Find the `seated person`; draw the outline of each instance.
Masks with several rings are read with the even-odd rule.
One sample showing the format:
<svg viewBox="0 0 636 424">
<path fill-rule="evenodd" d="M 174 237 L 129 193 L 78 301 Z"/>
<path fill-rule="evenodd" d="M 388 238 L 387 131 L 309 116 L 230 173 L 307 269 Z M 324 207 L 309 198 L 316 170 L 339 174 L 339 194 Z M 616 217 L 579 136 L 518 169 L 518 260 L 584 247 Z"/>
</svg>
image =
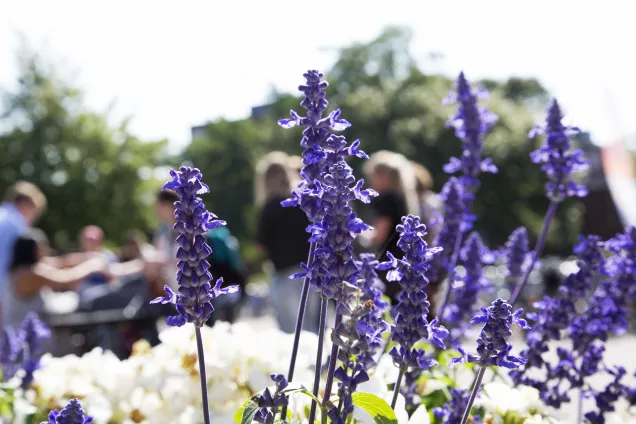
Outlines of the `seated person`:
<svg viewBox="0 0 636 424">
<path fill-rule="evenodd" d="M 70 268 L 60 269 L 51 265 L 51 261 L 44 260 L 48 247 L 48 241 L 43 233 L 39 231 L 31 231 L 26 235 L 19 237 L 14 244 L 13 253 L 13 259 L 10 267 L 9 282 L 7 290 L 3 295 L 6 299 L 5 307 L 3 311 L 3 324 L 10 326 L 19 326 L 30 310 L 41 315 L 44 311 L 44 305 L 41 293 L 43 289 L 58 291 L 76 290 L 80 283 L 91 274 L 108 275 L 106 262 L 103 258 L 93 257 Z"/>
</svg>

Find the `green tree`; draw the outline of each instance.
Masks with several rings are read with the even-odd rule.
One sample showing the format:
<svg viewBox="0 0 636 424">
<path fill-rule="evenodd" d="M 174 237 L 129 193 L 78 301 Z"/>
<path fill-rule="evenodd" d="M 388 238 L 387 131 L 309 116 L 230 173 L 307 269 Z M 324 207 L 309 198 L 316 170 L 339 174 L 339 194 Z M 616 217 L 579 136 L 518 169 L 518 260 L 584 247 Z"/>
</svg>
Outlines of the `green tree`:
<svg viewBox="0 0 636 424">
<path fill-rule="evenodd" d="M 446 123 L 456 109 L 441 105 L 442 100 L 453 86 L 453 79 L 429 73 L 417 67 L 409 52 L 410 31 L 392 26 L 369 43 L 358 43 L 341 48 L 335 64 L 328 72 L 330 107 L 339 107 L 353 126 L 344 133 L 350 140 L 361 139 L 363 149 L 369 153 L 384 149 L 397 151 L 429 168 L 434 178 L 436 191 L 440 189 L 449 176 L 441 169 L 450 157 L 460 154 L 461 145 Z M 485 146 L 485 154 L 492 157 L 500 170 L 499 175 L 485 175 L 474 206 L 479 218 L 477 226 L 491 246 L 501 245 L 513 229 L 525 224 L 535 236 L 539 232 L 547 204 L 543 189 L 545 178 L 539 168 L 530 162 L 528 154 L 536 145 L 527 139 L 528 132 L 547 104 L 548 93 L 537 80 L 516 77 L 505 81 L 480 81 L 492 94 L 486 103 L 500 118 L 488 136 Z M 300 155 L 299 132 L 279 130 L 275 120 L 288 115 L 289 109 L 298 109 L 299 98 L 295 95 L 274 93 L 269 119 L 253 120 L 249 119 L 233 123 L 221 121 L 209 124 L 209 139 L 196 141 L 187 149 L 184 157 L 207 169 L 208 181 L 214 186 L 216 181 L 222 181 L 222 187 L 213 190 L 215 210 L 222 211 L 240 237 L 252 237 L 254 227 L 239 222 L 249 216 L 248 222 L 253 222 L 254 210 L 250 205 L 253 186 L 251 171 L 258 157 L 271 149 Z M 561 208 L 548 240 L 547 252 L 567 252 L 577 230 L 577 222 L 580 212 L 574 201 Z M 212 171 L 215 180 L 208 179 Z"/>
<path fill-rule="evenodd" d="M 24 50 L 19 57 L 19 82 L 16 90 L 4 92 L 3 130 L 0 134 L 0 144 L 3 153 L 0 157 L 0 190 L 4 190 L 18 179 L 31 181 L 41 188 L 48 200 L 48 209 L 38 225 L 59 244 L 75 241 L 76 234 L 84 225 L 95 224 L 103 228 L 109 240 L 118 241 L 124 232 L 133 228 L 148 230 L 152 222 L 152 193 L 148 190 L 156 187 L 152 170 L 162 161 L 164 142 L 143 142 L 129 133 L 125 121 L 115 126 L 110 124 L 107 116 L 88 110 L 84 105 L 81 91 L 59 76 L 51 65 L 32 52 Z"/>
</svg>

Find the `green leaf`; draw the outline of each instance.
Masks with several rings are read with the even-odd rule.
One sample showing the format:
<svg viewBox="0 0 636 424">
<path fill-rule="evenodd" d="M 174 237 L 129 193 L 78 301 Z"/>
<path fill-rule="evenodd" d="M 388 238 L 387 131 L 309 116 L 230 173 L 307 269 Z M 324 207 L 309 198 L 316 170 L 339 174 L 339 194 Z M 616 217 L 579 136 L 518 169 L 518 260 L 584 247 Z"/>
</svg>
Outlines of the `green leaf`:
<svg viewBox="0 0 636 424">
<path fill-rule="evenodd" d="M 300 393 L 305 395 L 308 396 L 314 400 L 320 405 L 320 401 L 314 396 L 312 392 L 311 392 L 303 386 L 299 386 L 301 387 L 283 390 L 283 392 L 287 395 L 295 394 L 296 393 Z"/>
<path fill-rule="evenodd" d="M 242 414 L 240 424 L 252 424 L 255 415 L 258 410 L 258 405 L 255 401 L 250 400 L 244 408 Z"/>
<path fill-rule="evenodd" d="M 235 423 L 240 424 L 242 419 L 245 408 L 251 401 L 252 403 L 252 399 L 247 399 L 243 404 L 235 413 L 233 417 Z"/>
<path fill-rule="evenodd" d="M 394 412 L 387 402 L 375 395 L 368 393 L 363 393 L 359 392 L 352 395 L 354 405 L 359 407 L 366 411 L 372 418 L 376 424 L 397 424 L 398 422 Z"/>
</svg>

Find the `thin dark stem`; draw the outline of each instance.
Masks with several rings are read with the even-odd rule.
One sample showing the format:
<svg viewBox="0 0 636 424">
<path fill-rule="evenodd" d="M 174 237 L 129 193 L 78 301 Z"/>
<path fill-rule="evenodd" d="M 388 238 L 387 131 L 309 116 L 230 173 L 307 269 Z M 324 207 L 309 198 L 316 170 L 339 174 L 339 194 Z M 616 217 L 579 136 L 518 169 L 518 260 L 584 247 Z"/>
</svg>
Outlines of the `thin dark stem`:
<svg viewBox="0 0 636 424">
<path fill-rule="evenodd" d="M 445 310 L 450 300 L 452 288 L 453 281 L 455 276 L 455 270 L 459 257 L 461 247 L 461 243 L 463 238 L 463 231 L 459 230 L 455 242 L 454 249 L 452 253 L 451 260 L 448 267 L 448 288 L 446 293 L 444 302 L 438 315 L 443 319 Z"/>
<path fill-rule="evenodd" d="M 313 393 L 316 398 L 318 397 L 322 370 L 322 360 L 325 334 L 326 330 L 326 324 L 328 300 L 326 296 L 322 295 L 321 298 L 320 323 L 319 330 L 319 338 L 316 356 L 314 385 L 313 389 Z M 313 399 L 312 401 L 309 418 L 309 424 L 313 424 L 315 420 L 315 416 L 317 408 L 317 402 Z"/>
<path fill-rule="evenodd" d="M 395 384 L 391 406 L 392 409 L 395 409 L 396 404 L 402 381 L 405 372 L 403 368 L 400 368 L 398 376 Z"/>
<path fill-rule="evenodd" d="M 299 305 L 297 319 L 295 327 L 293 345 L 290 359 L 290 363 L 287 378 L 288 382 L 292 382 L 294 374 L 297 357 L 299 346 L 300 336 L 303 326 L 304 318 L 309 292 L 309 279 L 306 275 L 304 279 Z M 310 268 L 313 261 L 316 244 L 313 241 L 310 246 L 307 263 Z M 282 407 L 282 417 L 285 417 L 287 412 L 287 407 L 286 405 Z"/>
<path fill-rule="evenodd" d="M 523 277 L 516 287 L 511 297 L 509 302 L 511 305 L 515 303 L 528 280 L 538 258 L 541 254 L 543 250 L 547 236 L 548 231 L 552 221 L 557 211 L 558 203 L 554 202 L 551 202 L 545 216 L 542 230 L 535 246 L 532 256 L 532 260 L 525 271 Z"/>
<path fill-rule="evenodd" d="M 477 375 L 467 406 L 462 419 L 461 424 L 466 424 L 476 397 L 481 385 L 486 369 L 486 367 L 481 367 Z"/>
<path fill-rule="evenodd" d="M 380 251 L 380 253 L 377 257 L 378 260 L 381 260 L 383 256 L 387 253 L 391 243 L 397 237 L 399 233 L 398 232 L 394 230 L 390 236 L 386 240 L 384 245 Z"/>
<path fill-rule="evenodd" d="M 338 350 L 338 346 L 332 342 L 332 348 L 327 377 L 326 379 L 325 390 L 323 400 L 323 405 L 326 405 L 330 398 L 333 384 L 335 370 L 337 362 Z M 338 328 L 342 321 L 342 313 L 336 312 L 335 322 L 334 326 L 334 330 Z"/>
<path fill-rule="evenodd" d="M 200 381 L 201 388 L 202 406 L 204 417 L 204 424 L 210 424 L 210 418 L 208 397 L 207 386 L 207 381 L 203 345 L 200 327 L 195 327 L 195 332 L 197 347 L 199 367 Z"/>
</svg>

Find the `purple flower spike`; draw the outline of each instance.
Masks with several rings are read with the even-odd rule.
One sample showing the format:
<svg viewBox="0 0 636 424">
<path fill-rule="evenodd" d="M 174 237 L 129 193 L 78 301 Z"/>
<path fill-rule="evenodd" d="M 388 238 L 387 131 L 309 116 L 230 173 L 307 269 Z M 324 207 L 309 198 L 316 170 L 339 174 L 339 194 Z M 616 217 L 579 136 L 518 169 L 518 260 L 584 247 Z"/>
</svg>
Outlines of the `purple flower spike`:
<svg viewBox="0 0 636 424">
<path fill-rule="evenodd" d="M 465 334 L 466 324 L 470 318 L 474 314 L 480 292 L 491 288 L 492 285 L 490 280 L 484 276 L 483 269 L 485 264 L 492 264 L 495 258 L 494 254 L 488 250 L 477 233 L 473 232 L 468 237 L 460 253 L 465 270 L 464 276 L 460 277 L 456 275 L 451 290 L 451 300 L 448 304 L 443 317 L 445 323 L 452 325 L 453 329 L 452 333 L 453 340 L 457 341 Z"/>
<path fill-rule="evenodd" d="M 448 173 L 462 172 L 462 180 L 469 193 L 474 193 L 479 186 L 478 176 L 482 172 L 497 173 L 497 168 L 492 162 L 490 158 L 482 159 L 484 136 L 497 120 L 497 115 L 485 108 L 480 109 L 478 103 L 479 99 L 487 98 L 487 93 L 482 89 L 473 92 L 462 71 L 457 78 L 456 87 L 456 92 L 451 92 L 443 103 L 458 103 L 457 115 L 451 119 L 448 125 L 454 127 L 456 135 L 463 143 L 462 158 L 451 158 L 449 163 L 443 169 Z"/>
<path fill-rule="evenodd" d="M 513 231 L 505 245 L 505 250 L 503 255 L 503 259 L 506 266 L 506 270 L 507 276 L 515 280 L 522 277 L 528 265 L 528 261 L 531 259 L 529 255 L 529 249 L 528 234 L 525 227 L 520 227 Z"/>
<path fill-rule="evenodd" d="M 573 174 L 587 169 L 589 165 L 580 149 L 571 150 L 570 137 L 580 131 L 575 127 L 570 127 L 562 125 L 563 114 L 555 98 L 549 108 L 545 127 L 538 127 L 531 131 L 530 136 L 532 138 L 539 134 L 545 134 L 545 141 L 542 147 L 531 153 L 530 157 L 533 162 L 542 165 L 542 169 L 547 174 L 549 181 L 546 185 L 546 193 L 552 202 L 559 202 L 569 197 L 586 197 L 587 189 L 573 180 Z"/>
<path fill-rule="evenodd" d="M 13 328 L 9 327 L 5 327 L 1 338 L 0 339 L 0 370 L 5 381 L 6 380 L 10 380 L 15 374 L 19 367 L 17 363 L 18 357 L 21 351 L 20 344 L 20 338 Z"/>
<path fill-rule="evenodd" d="M 440 408 L 433 408 L 433 413 L 438 422 L 451 424 L 460 423 L 465 409 L 469 401 L 470 393 L 465 390 L 450 388 L 450 400 Z M 481 424 L 481 418 L 477 415 L 472 416 L 472 423 L 477 424 Z"/>
<path fill-rule="evenodd" d="M 434 245 L 442 249 L 441 253 L 436 255 L 431 265 L 430 278 L 437 280 L 443 271 L 449 267 L 455 248 L 458 236 L 462 233 L 470 229 L 474 220 L 474 216 L 467 213 L 465 202 L 464 187 L 457 178 L 451 177 L 445 184 L 442 189 L 441 196 L 444 206 L 444 214 L 440 229 L 435 238 Z"/>
<path fill-rule="evenodd" d="M 510 325 L 515 324 L 526 330 L 531 328 L 524 319 L 519 317 L 524 311 L 520 309 L 512 313 L 512 306 L 502 299 L 496 299 L 489 308 L 482 308 L 482 311 L 470 321 L 474 324 L 484 324 L 483 328 L 477 341 L 478 345 L 477 350 L 477 354 L 467 353 L 460 348 L 460 353 L 462 353 L 462 357 L 453 359 L 453 363 L 459 363 L 464 362 L 477 363 L 483 367 L 496 366 L 513 369 L 526 363 L 525 359 L 509 354 L 513 346 L 507 342 L 512 335 Z"/>
<path fill-rule="evenodd" d="M 437 325 L 437 318 L 429 323 L 427 319 L 430 305 L 427 299 L 426 288 L 429 281 L 425 275 L 430 266 L 429 262 L 437 254 L 441 252 L 441 248 L 429 248 L 423 238 L 426 233 L 426 226 L 420 223 L 419 217 L 409 215 L 402 218 L 402 224 L 397 226 L 397 230 L 400 234 L 398 245 L 405 254 L 401 260 L 388 253 L 390 261 L 379 264 L 378 269 L 383 270 L 390 270 L 387 275 L 387 280 L 399 283 L 402 289 L 398 296 L 398 304 L 395 309 L 396 313 L 395 323 L 392 329 L 393 334 L 392 338 L 397 344 L 390 353 L 396 366 L 405 372 L 417 368 L 426 369 L 435 363 L 424 356 L 424 351 L 415 347 L 418 342 L 423 339 L 432 341 L 441 348 L 445 348 L 443 341 L 448 335 L 448 331 L 443 327 Z"/>
<path fill-rule="evenodd" d="M 288 382 L 284 375 L 280 374 L 271 374 L 270 377 L 273 382 L 276 383 L 276 388 L 273 395 L 267 387 L 261 395 L 257 395 L 259 408 L 254 418 L 254 421 L 263 424 L 274 424 L 279 408 L 287 406 L 288 402 L 288 399 L 282 391 L 288 386 Z"/>
<path fill-rule="evenodd" d="M 191 321 L 196 327 L 202 327 L 209 318 L 214 310 L 212 300 L 220 295 L 238 291 L 237 285 L 221 289 L 222 279 L 217 280 L 215 286 L 211 287 L 212 276 L 208 271 L 210 264 L 205 260 L 212 252 L 206 241 L 204 234 L 211 229 L 224 225 L 224 221 L 217 220 L 215 215 L 207 211 L 202 201 L 197 195 L 208 192 L 208 187 L 201 181 L 202 175 L 197 168 L 181 167 L 179 171 L 173 170 L 169 171 L 173 179 L 163 187 L 176 192 L 180 200 L 176 202 L 174 215 L 176 219 L 174 228 L 179 235 L 176 240 L 179 246 L 177 253 L 178 262 L 176 279 L 179 286 L 178 293 L 173 292 L 167 285 L 165 288 L 166 296 L 155 299 L 150 303 L 170 303 L 175 305 L 178 315 L 168 317 L 167 321 L 168 325 L 181 326 Z"/>
<path fill-rule="evenodd" d="M 26 317 L 22 324 L 19 336 L 22 347 L 22 362 L 21 366 L 24 371 L 24 375 L 22 378 L 22 387 L 25 388 L 32 384 L 34 372 L 40 368 L 40 360 L 43 353 L 43 341 L 51 337 L 51 330 L 41 321 L 36 313 L 30 312 Z"/>
<path fill-rule="evenodd" d="M 80 403 L 77 399 L 72 399 L 67 406 L 60 411 L 59 410 L 55 410 L 49 413 L 48 420 L 47 422 L 43 422 L 40 424 L 92 424 L 94 419 L 91 417 L 85 414 Z"/>
</svg>

